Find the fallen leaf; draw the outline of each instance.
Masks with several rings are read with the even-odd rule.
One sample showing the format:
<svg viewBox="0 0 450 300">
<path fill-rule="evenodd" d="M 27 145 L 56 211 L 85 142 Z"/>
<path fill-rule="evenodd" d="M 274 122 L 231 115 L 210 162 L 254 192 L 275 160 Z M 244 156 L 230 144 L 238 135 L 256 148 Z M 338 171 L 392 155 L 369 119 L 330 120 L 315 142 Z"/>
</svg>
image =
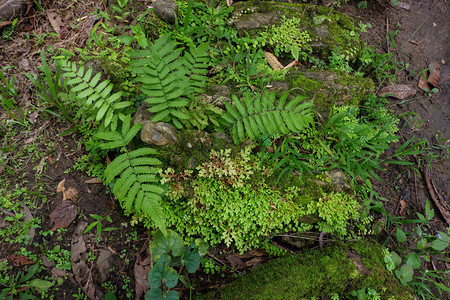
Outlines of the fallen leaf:
<svg viewBox="0 0 450 300">
<path fill-rule="evenodd" d="M 42 157 L 37 167 L 36 168 L 36 174 L 39 175 L 42 173 L 45 163 L 46 157 Z"/>
<path fill-rule="evenodd" d="M 442 64 L 446 64 L 446 60 L 445 62 L 444 58 L 442 58 L 441 61 Z"/>
<path fill-rule="evenodd" d="M 410 5 L 408 3 L 402 2 L 398 2 L 398 3 L 397 7 L 400 8 L 404 9 L 408 11 L 410 10 Z"/>
<path fill-rule="evenodd" d="M 293 61 L 284 67 L 284 69 L 288 69 L 292 67 L 296 66 L 300 64 L 299 61 L 295 60 Z"/>
<path fill-rule="evenodd" d="M 270 206 L 276 210 L 278 210 L 276 206 L 274 205 L 272 201 L 271 200 Z"/>
<path fill-rule="evenodd" d="M 416 91 L 412 86 L 408 85 L 388 85 L 380 90 L 378 93 L 378 96 L 385 97 L 385 96 L 389 96 L 402 100 L 407 98 L 416 94 Z"/>
<path fill-rule="evenodd" d="M 429 69 L 428 67 L 430 74 L 427 79 L 428 83 L 429 83 L 435 87 L 439 87 L 440 79 L 440 64 L 437 62 L 432 62 L 431 64 L 430 62 Z"/>
<path fill-rule="evenodd" d="M 410 40 L 409 42 L 415 45 L 419 45 L 420 42 L 417 40 Z"/>
<path fill-rule="evenodd" d="M 422 90 L 426 92 L 431 90 L 430 89 L 430 88 L 427 81 L 426 77 L 425 76 L 427 75 L 420 75 L 419 81 L 418 83 L 418 87 Z"/>
<path fill-rule="evenodd" d="M 28 116 L 27 120 L 28 118 L 29 122 L 33 124 L 36 123 L 37 119 L 39 115 L 39 113 L 40 112 L 36 111 L 32 113 Z"/>
<path fill-rule="evenodd" d="M 103 294 L 99 288 L 94 285 L 93 280 L 92 271 L 87 264 L 87 260 L 89 256 L 87 252 L 86 244 L 84 240 L 83 233 L 87 226 L 87 222 L 81 221 L 75 229 L 71 244 L 71 255 L 70 260 L 72 264 L 72 271 L 74 275 L 75 280 L 81 287 L 83 291 L 89 299 L 98 300 L 103 299 Z"/>
<path fill-rule="evenodd" d="M 30 210 L 27 205 L 23 204 L 20 205 L 24 208 L 24 221 L 27 222 L 31 221 L 33 220 L 33 216 Z M 35 230 L 37 230 L 33 227 L 31 228 L 30 228 L 28 232 L 29 238 L 28 243 L 26 244 L 31 245 L 33 242 L 33 240 L 35 236 Z"/>
<path fill-rule="evenodd" d="M 53 166 L 54 162 L 54 161 L 52 157 L 51 156 L 47 156 L 48 161 L 49 159 L 50 164 L 52 164 Z"/>
<path fill-rule="evenodd" d="M 28 144 L 34 142 L 35 138 L 36 137 L 30 137 L 32 138 L 27 138 L 29 139 L 25 140 L 25 144 Z"/>
<path fill-rule="evenodd" d="M 50 221 L 55 224 L 51 230 L 54 231 L 61 228 L 65 228 L 70 225 L 75 218 L 76 218 L 77 212 L 77 206 L 73 202 L 69 200 L 64 200 L 66 201 L 62 201 L 60 205 L 50 214 Z"/>
<path fill-rule="evenodd" d="M 73 200 L 75 203 L 78 195 L 78 191 L 75 188 L 71 187 L 70 187 L 64 191 L 63 192 L 63 201 L 68 200 Z"/>
<path fill-rule="evenodd" d="M 232 268 L 238 269 L 242 268 L 246 266 L 244 262 L 239 258 L 237 256 L 231 255 L 227 255 L 226 257 L 227 261 L 231 264 Z"/>
<path fill-rule="evenodd" d="M 152 266 L 151 259 L 151 254 L 149 249 L 148 244 L 145 244 L 137 254 L 136 252 L 136 259 L 134 267 L 135 289 L 136 295 L 136 299 L 141 299 L 141 296 L 149 291 L 150 287 L 149 283 L 147 278 Z"/>
<path fill-rule="evenodd" d="M 284 69 L 283 65 L 279 62 L 277 58 L 272 53 L 264 51 L 264 52 L 266 59 L 271 67 L 275 70 L 280 70 Z"/>
<path fill-rule="evenodd" d="M 47 11 L 47 16 L 53 28 L 58 35 L 59 37 L 61 34 L 61 26 L 62 28 L 64 24 L 63 23 L 60 16 L 54 13 L 50 12 Z"/>
<path fill-rule="evenodd" d="M 65 277 L 67 272 L 64 270 L 54 267 L 53 267 L 51 271 L 52 277 L 52 278 L 55 282 L 59 277 L 63 278 Z"/>
<path fill-rule="evenodd" d="M 100 184 L 103 182 L 100 179 L 96 178 L 90 178 L 92 179 L 85 180 L 84 183 L 89 184 Z"/>
<path fill-rule="evenodd" d="M 17 267 L 25 265 L 30 265 L 35 263 L 37 262 L 23 255 L 14 253 L 8 256 L 9 261 L 13 264 L 13 266 Z"/>
<path fill-rule="evenodd" d="M 404 200 L 400 200 L 400 205 L 401 209 L 400 210 L 400 214 L 401 216 L 405 216 L 405 213 L 407 208 L 407 204 Z"/>
<path fill-rule="evenodd" d="M 267 252 L 262 250 L 252 249 L 254 250 L 251 250 L 242 254 L 236 254 L 235 256 L 241 259 L 254 258 L 252 257 L 262 256 L 266 256 L 267 254 Z"/>
<path fill-rule="evenodd" d="M 0 22 L 0 30 L 4 28 L 3 27 L 11 25 L 13 22 L 11 21 L 2 21 L 4 22 Z"/>
<path fill-rule="evenodd" d="M 57 188 L 56 192 L 63 192 L 65 189 L 64 184 L 65 186 L 65 179 L 63 179 L 63 180 L 59 182 Z"/>
</svg>

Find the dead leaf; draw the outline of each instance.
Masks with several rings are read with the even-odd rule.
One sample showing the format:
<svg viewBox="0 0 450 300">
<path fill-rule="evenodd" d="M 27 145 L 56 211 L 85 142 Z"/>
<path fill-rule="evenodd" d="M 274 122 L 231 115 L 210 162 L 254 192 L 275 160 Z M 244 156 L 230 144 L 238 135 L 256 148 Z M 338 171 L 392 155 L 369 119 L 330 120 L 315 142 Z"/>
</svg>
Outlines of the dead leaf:
<svg viewBox="0 0 450 300">
<path fill-rule="evenodd" d="M 39 115 L 39 113 L 40 112 L 36 111 L 32 113 L 28 116 L 27 120 L 28 118 L 29 122 L 33 124 L 36 123 L 37 119 Z"/>
<path fill-rule="evenodd" d="M 426 91 L 430 91 L 430 88 L 427 81 L 426 77 L 425 76 L 427 75 L 420 75 L 419 81 L 418 83 L 418 87 L 422 90 L 428 92 Z"/>
<path fill-rule="evenodd" d="M 428 67 L 430 74 L 427 79 L 428 83 L 429 83 L 435 87 L 439 88 L 440 78 L 440 64 L 437 62 L 432 62 L 431 64 L 430 62 L 429 69 Z"/>
<path fill-rule="evenodd" d="M 55 282 L 59 277 L 63 278 L 65 277 L 67 272 L 64 270 L 54 267 L 54 269 L 53 267 L 51 271 L 52 277 L 52 278 Z"/>
<path fill-rule="evenodd" d="M 25 139 L 25 144 L 28 144 L 34 142 L 35 138 L 36 137 L 32 137 L 28 138 L 26 141 Z"/>
<path fill-rule="evenodd" d="M 417 40 L 410 40 L 409 42 L 415 45 L 419 45 L 420 42 Z"/>
<path fill-rule="evenodd" d="M 50 221 L 55 224 L 51 230 L 54 231 L 61 228 L 65 228 L 70 225 L 75 218 L 76 218 L 77 212 L 77 206 L 73 202 L 69 200 L 64 200 L 66 201 L 62 201 L 60 205 L 50 214 Z"/>
<path fill-rule="evenodd" d="M 239 258 L 237 256 L 231 255 L 227 255 L 226 257 L 227 261 L 231 264 L 232 268 L 235 268 L 236 270 L 242 268 L 246 266 L 244 262 Z"/>
<path fill-rule="evenodd" d="M 100 184 L 103 182 L 100 179 L 96 178 L 90 178 L 92 179 L 85 180 L 84 183 L 89 184 Z"/>
<path fill-rule="evenodd" d="M 400 200 L 400 208 L 401 206 L 400 213 L 398 213 L 402 216 L 405 216 L 406 211 L 407 207 L 407 203 L 403 200 Z"/>
<path fill-rule="evenodd" d="M 271 201 L 270 205 L 273 209 L 278 210 L 276 206 L 274 205 L 272 201 Z"/>
<path fill-rule="evenodd" d="M 149 291 L 150 287 L 149 283 L 147 278 L 152 266 L 151 258 L 151 254 L 147 243 L 141 249 L 136 255 L 136 261 L 134 267 L 135 289 L 136 295 L 136 299 L 141 299 L 141 296 Z"/>
<path fill-rule="evenodd" d="M 52 157 L 51 156 L 47 156 L 48 161 L 49 159 L 50 164 L 52 164 L 53 166 L 54 162 L 54 161 Z"/>
<path fill-rule="evenodd" d="M 397 7 L 400 8 L 404 9 L 408 11 L 410 10 L 410 5 L 408 3 L 402 2 L 398 2 L 398 3 Z"/>
<path fill-rule="evenodd" d="M 252 257 L 262 256 L 266 256 L 267 254 L 267 252 L 262 250 L 253 249 L 253 250 L 246 252 L 242 254 L 236 254 L 235 256 L 241 259 L 254 258 Z"/>
<path fill-rule="evenodd" d="M 30 265 L 35 263 L 37 262 L 23 255 L 14 253 L 10 255 L 9 254 L 8 258 L 13 265 L 13 266 L 17 267 L 25 265 Z"/>
<path fill-rule="evenodd" d="M 75 188 L 71 187 L 70 186 L 67 190 L 63 191 L 63 201 L 66 200 L 73 200 L 75 203 L 78 195 L 78 191 Z"/>
<path fill-rule="evenodd" d="M 103 299 L 103 293 L 95 286 L 93 282 L 92 271 L 87 264 L 87 260 L 89 256 L 87 252 L 86 244 L 84 240 L 83 233 L 88 223 L 83 221 L 79 223 L 74 232 L 74 236 L 72 237 L 71 248 L 71 255 L 70 260 L 72 264 L 72 270 L 76 281 L 81 287 L 83 291 L 88 297 L 90 299 L 98 300 Z"/>
<path fill-rule="evenodd" d="M 280 70 L 284 69 L 284 66 L 280 63 L 276 57 L 276 56 L 269 52 L 264 51 L 264 52 L 266 59 L 271 67 L 275 70 Z"/>
<path fill-rule="evenodd" d="M 56 192 L 63 192 L 65 189 L 64 184 L 65 186 L 65 180 L 67 179 L 63 179 L 63 180 L 59 182 L 57 188 Z"/>
<path fill-rule="evenodd" d="M 286 66 L 285 65 L 284 69 L 288 69 L 292 67 L 296 66 L 300 64 L 299 61 L 295 60 L 293 61 Z"/>
<path fill-rule="evenodd" d="M 36 168 L 36 174 L 39 175 L 42 173 L 45 163 L 46 157 L 42 157 L 37 167 Z"/>
<path fill-rule="evenodd" d="M 47 11 L 47 16 L 53 28 L 58 35 L 59 37 L 61 34 L 61 26 L 62 28 L 64 24 L 63 23 L 60 16 L 54 13 L 50 12 Z"/>
<path fill-rule="evenodd" d="M 0 22 L 0 30 L 4 28 L 2 27 L 5 27 L 10 25 L 14 22 L 10 21 L 2 21 L 4 22 Z"/>
<path fill-rule="evenodd" d="M 33 220 L 33 217 L 31 212 L 27 205 L 23 204 L 20 205 L 24 208 L 24 221 L 27 222 Z M 29 240 L 27 244 L 30 245 L 33 243 L 33 240 L 35 236 L 35 230 L 37 230 L 33 227 L 29 229 L 28 233 L 29 237 Z"/>
<path fill-rule="evenodd" d="M 407 98 L 416 94 L 416 91 L 412 86 L 408 85 L 388 85 L 380 90 L 377 94 L 382 97 L 389 96 L 402 100 Z"/>
</svg>

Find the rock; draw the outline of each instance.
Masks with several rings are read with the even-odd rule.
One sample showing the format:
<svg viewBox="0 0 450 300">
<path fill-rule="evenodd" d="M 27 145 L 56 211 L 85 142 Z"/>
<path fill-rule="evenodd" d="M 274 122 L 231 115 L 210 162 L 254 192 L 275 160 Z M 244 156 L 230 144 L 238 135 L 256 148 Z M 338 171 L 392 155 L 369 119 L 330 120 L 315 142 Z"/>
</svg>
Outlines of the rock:
<svg viewBox="0 0 450 300">
<path fill-rule="evenodd" d="M 328 59 L 332 52 L 336 47 L 340 47 L 342 51 L 350 54 L 353 58 L 359 56 L 364 47 L 364 43 L 360 41 L 357 33 L 358 27 L 352 18 L 327 7 L 321 7 L 309 4 L 303 4 L 259 1 L 241 1 L 234 4 L 234 10 L 229 24 L 234 26 L 238 31 L 240 36 L 244 36 L 248 33 L 251 38 L 258 37 L 267 27 L 271 28 L 273 26 L 278 27 L 283 25 L 283 18 L 300 20 L 299 33 L 306 31 L 311 39 L 310 45 L 314 54 L 322 59 Z"/>
<path fill-rule="evenodd" d="M 350 181 L 349 176 L 344 173 L 338 170 L 333 170 L 329 172 L 330 177 L 333 188 L 336 192 L 340 192 L 344 190 L 348 190 L 352 188 L 348 182 Z"/>
<path fill-rule="evenodd" d="M 45 256 L 42 256 L 42 262 L 45 267 L 52 268 L 56 266 L 56 265 L 53 261 L 49 260 L 47 256 L 43 255 Z"/>
<path fill-rule="evenodd" d="M 141 137 L 142 141 L 148 144 L 153 145 L 160 146 L 164 146 L 168 144 L 175 144 L 177 141 L 175 128 L 171 125 L 167 123 L 163 122 L 156 122 L 158 123 L 150 122 L 145 122 L 141 130 Z"/>
<path fill-rule="evenodd" d="M 84 64 L 85 70 L 87 70 L 92 67 L 93 71 L 92 75 L 93 74 L 94 75 L 100 72 L 102 73 L 100 78 L 99 83 L 104 81 L 104 80 L 108 79 L 106 70 L 105 69 L 103 66 L 101 61 L 97 59 L 93 59 L 86 61 Z"/>
<path fill-rule="evenodd" d="M 15 18 L 19 17 L 25 13 L 27 9 L 28 0 L 0 0 L 0 21 L 9 21 Z"/>
<path fill-rule="evenodd" d="M 157 0 L 154 4 L 154 10 L 157 16 L 158 16 L 163 20 L 170 24 L 174 24 L 175 22 L 176 16 L 178 13 L 178 8 L 176 4 L 173 0 Z"/>
<path fill-rule="evenodd" d="M 138 108 L 133 118 L 133 125 L 142 124 L 142 125 L 148 122 L 151 122 L 151 118 L 152 114 L 148 111 L 148 104 L 145 102 L 143 102 Z"/>
<path fill-rule="evenodd" d="M 327 70 L 310 70 L 308 71 L 292 71 L 286 77 L 285 83 L 273 83 L 277 87 L 276 91 L 279 96 L 286 91 L 291 89 L 291 96 L 303 96 L 310 100 L 314 101 L 315 106 L 320 113 L 328 113 L 333 106 L 352 105 L 358 105 L 364 101 L 375 90 L 375 86 L 373 82 L 370 78 L 365 78 L 343 73 L 340 73 Z"/>
</svg>

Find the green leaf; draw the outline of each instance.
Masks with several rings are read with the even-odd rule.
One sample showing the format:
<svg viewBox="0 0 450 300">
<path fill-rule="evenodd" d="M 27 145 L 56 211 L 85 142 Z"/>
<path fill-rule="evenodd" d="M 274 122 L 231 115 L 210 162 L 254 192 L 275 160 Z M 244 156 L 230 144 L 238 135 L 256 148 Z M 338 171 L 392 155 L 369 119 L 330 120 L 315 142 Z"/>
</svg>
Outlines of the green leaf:
<svg viewBox="0 0 450 300">
<path fill-rule="evenodd" d="M 172 290 L 168 291 L 168 292 L 166 296 L 166 300 L 178 300 L 179 298 L 179 294 L 175 290 Z"/>
<path fill-rule="evenodd" d="M 413 269 L 417 269 L 419 268 L 421 264 L 420 262 L 420 258 L 415 252 L 411 252 L 407 257 L 407 259 L 406 264 L 411 265 Z"/>
<path fill-rule="evenodd" d="M 195 273 L 198 269 L 200 267 L 201 257 L 200 257 L 197 245 L 195 243 L 191 243 L 187 248 L 183 256 L 183 260 L 185 260 L 186 268 L 189 273 Z"/>
<path fill-rule="evenodd" d="M 445 233 L 441 231 L 438 231 L 438 238 L 435 240 L 431 242 L 431 246 L 434 250 L 438 251 L 442 251 L 448 247 L 450 241 L 449 236 Z"/>
<path fill-rule="evenodd" d="M 398 242 L 402 243 L 406 241 L 406 234 L 399 228 L 397 228 L 396 237 Z"/>
<path fill-rule="evenodd" d="M 401 270 L 396 270 L 395 273 L 396 277 L 403 283 L 404 282 L 408 283 L 408 282 L 412 281 L 414 271 L 413 270 L 412 266 L 408 264 L 404 264 L 400 269 Z"/>
<path fill-rule="evenodd" d="M 152 259 L 155 261 L 164 254 L 170 252 L 174 256 L 179 256 L 183 250 L 184 246 L 183 239 L 175 232 L 169 229 L 167 231 L 167 237 L 159 230 L 153 235 L 153 239 L 150 243 L 149 247 L 152 255 Z"/>
<path fill-rule="evenodd" d="M 394 251 L 393 251 L 391 252 L 390 252 L 392 259 L 396 267 L 400 266 L 401 262 L 402 262 L 402 258 Z"/>
<path fill-rule="evenodd" d="M 36 278 L 35 278 L 28 283 L 29 286 L 34 288 L 41 294 L 45 292 L 53 286 L 53 283 L 49 281 Z"/>
<path fill-rule="evenodd" d="M 164 300 L 164 297 L 162 295 L 162 291 L 159 287 L 157 288 L 151 288 L 148 292 L 145 297 L 145 300 Z"/>
<path fill-rule="evenodd" d="M 178 274 L 174 269 L 169 266 L 170 260 L 170 256 L 167 254 L 163 254 L 155 263 L 149 273 L 148 278 L 149 283 L 152 288 L 158 288 L 161 284 L 161 280 L 165 279 L 165 284 L 167 287 L 172 288 L 176 286 L 178 282 Z"/>
</svg>

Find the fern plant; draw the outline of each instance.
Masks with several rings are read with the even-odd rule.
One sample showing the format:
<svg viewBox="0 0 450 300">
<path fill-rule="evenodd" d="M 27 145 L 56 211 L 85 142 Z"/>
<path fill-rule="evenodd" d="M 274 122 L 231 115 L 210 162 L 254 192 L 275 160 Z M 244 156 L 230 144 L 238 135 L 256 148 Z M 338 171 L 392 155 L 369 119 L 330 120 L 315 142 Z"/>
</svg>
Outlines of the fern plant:
<svg viewBox="0 0 450 300">
<path fill-rule="evenodd" d="M 77 117 L 83 116 L 87 118 L 86 121 L 95 121 L 100 123 L 101 127 L 106 128 L 111 125 L 111 129 L 115 130 L 118 123 L 118 118 L 120 110 L 129 107 L 132 103 L 129 101 L 121 101 L 122 92 L 111 94 L 114 85 L 107 80 L 100 82 L 101 72 L 94 74 L 92 67 L 87 69 L 83 66 L 78 67 L 76 63 L 62 60 L 59 63 L 64 73 L 63 76 L 70 79 L 65 84 L 72 87 L 70 91 L 76 96 L 80 108 L 77 113 Z"/>
<path fill-rule="evenodd" d="M 161 163 L 158 159 L 149 156 L 157 154 L 157 151 L 151 148 L 141 148 L 131 151 L 128 150 L 127 146 L 142 127 L 141 123 L 130 128 L 131 118 L 131 114 L 123 118 L 121 132 L 114 131 L 97 133 L 95 136 L 106 141 L 101 147 L 104 149 L 111 149 L 120 148 L 123 153 L 114 159 L 107 167 L 105 171 L 105 183 L 109 184 L 113 182 L 113 191 L 121 205 L 124 209 L 126 214 L 134 213 L 147 215 L 161 231 L 165 233 L 165 228 L 163 214 L 160 204 L 161 197 L 165 191 L 159 183 L 159 179 L 157 175 L 159 168 L 157 168 Z"/>
<path fill-rule="evenodd" d="M 275 93 L 269 93 L 266 91 L 260 96 L 254 96 L 247 92 L 242 102 L 234 95 L 232 96 L 234 104 L 225 103 L 227 112 L 222 117 L 222 124 L 229 128 L 235 143 L 237 144 L 243 141 L 247 138 L 254 140 L 263 135 L 274 134 L 286 135 L 292 132 L 299 132 L 309 126 L 313 121 L 312 110 L 313 104 L 310 102 L 302 102 L 305 98 L 299 97 L 287 102 L 289 92 L 284 93 L 280 98 L 277 105 L 275 105 Z"/>
<path fill-rule="evenodd" d="M 134 50 L 129 52 L 132 59 L 130 62 L 130 70 L 137 75 L 137 81 L 142 83 L 141 90 L 147 97 L 145 100 L 150 106 L 149 111 L 153 113 L 152 122 L 165 121 L 172 122 L 178 129 L 183 128 L 182 121 L 189 119 L 189 115 L 181 110 L 188 106 L 190 102 L 186 95 L 192 96 L 196 93 L 202 92 L 206 82 L 205 74 L 207 65 L 206 52 L 207 44 L 192 48 L 183 56 L 181 56 L 182 49 L 176 49 L 177 43 L 166 36 L 163 36 L 150 45 L 148 49 L 140 50 Z"/>
</svg>

